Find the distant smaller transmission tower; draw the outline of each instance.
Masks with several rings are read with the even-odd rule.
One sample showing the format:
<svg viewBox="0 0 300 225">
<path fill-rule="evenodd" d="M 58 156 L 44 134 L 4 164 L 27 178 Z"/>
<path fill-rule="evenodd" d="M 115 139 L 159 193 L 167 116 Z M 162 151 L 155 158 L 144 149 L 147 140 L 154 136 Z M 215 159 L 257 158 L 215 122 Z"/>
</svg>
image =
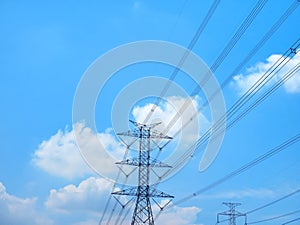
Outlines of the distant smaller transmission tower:
<svg viewBox="0 0 300 225">
<path fill-rule="evenodd" d="M 149 185 L 150 181 L 150 171 L 151 167 L 171 167 L 161 162 L 156 159 L 151 158 L 151 139 L 172 139 L 152 129 L 161 123 L 156 123 L 148 125 L 138 123 L 130 120 L 130 122 L 134 124 L 135 128 L 133 132 L 130 131 L 118 134 L 138 138 L 139 140 L 139 149 L 138 158 L 128 159 L 122 161 L 117 163 L 118 164 L 134 166 L 138 167 L 138 187 L 130 187 L 126 189 L 120 191 L 116 191 L 111 194 L 115 195 L 119 195 L 136 196 L 136 202 L 131 224 L 132 225 L 154 225 L 154 221 L 150 202 L 151 198 L 169 198 L 171 199 L 175 197 L 170 195 L 153 188 Z"/>
<path fill-rule="evenodd" d="M 239 212 L 235 210 L 236 207 L 242 204 L 240 203 L 235 203 L 227 202 L 223 202 L 223 204 L 229 207 L 229 210 L 217 214 L 217 224 L 221 222 L 225 221 L 228 219 L 220 221 L 219 218 L 221 216 L 228 216 L 229 225 L 236 225 L 236 218 L 241 216 L 245 217 L 245 225 L 247 224 L 247 218 L 246 214 L 242 213 Z"/>
</svg>

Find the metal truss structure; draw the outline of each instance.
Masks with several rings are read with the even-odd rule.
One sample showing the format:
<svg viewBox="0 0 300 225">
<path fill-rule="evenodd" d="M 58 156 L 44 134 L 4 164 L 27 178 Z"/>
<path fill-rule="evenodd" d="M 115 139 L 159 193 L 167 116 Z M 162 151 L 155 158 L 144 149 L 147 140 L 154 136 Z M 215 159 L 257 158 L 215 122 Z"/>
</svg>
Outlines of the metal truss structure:
<svg viewBox="0 0 300 225">
<path fill-rule="evenodd" d="M 232 225 L 236 225 L 236 218 L 239 217 L 245 217 L 245 225 L 247 224 L 247 218 L 246 214 L 242 213 L 239 212 L 235 210 L 236 207 L 240 205 L 241 205 L 241 203 L 223 202 L 223 204 L 229 207 L 229 210 L 217 214 L 217 224 L 220 223 L 219 216 L 228 216 L 228 219 L 226 219 L 230 222 L 227 224 Z"/>
<path fill-rule="evenodd" d="M 156 131 L 152 129 L 160 123 L 149 124 L 151 125 L 142 124 L 129 120 L 135 126 L 134 130 L 118 134 L 132 137 L 137 138 L 139 141 L 138 157 L 130 159 L 126 159 L 116 164 L 133 166 L 138 167 L 138 187 L 129 187 L 125 189 L 118 191 L 112 192 L 113 195 L 136 196 L 136 201 L 132 219 L 131 225 L 154 225 L 154 221 L 153 216 L 151 205 L 151 199 L 153 199 L 155 203 L 157 203 L 153 198 L 167 198 L 171 199 L 175 197 L 158 190 L 154 187 L 150 185 L 150 173 L 152 167 L 171 167 L 161 162 L 156 159 L 151 158 L 151 139 L 172 139 L 172 138 Z"/>
</svg>

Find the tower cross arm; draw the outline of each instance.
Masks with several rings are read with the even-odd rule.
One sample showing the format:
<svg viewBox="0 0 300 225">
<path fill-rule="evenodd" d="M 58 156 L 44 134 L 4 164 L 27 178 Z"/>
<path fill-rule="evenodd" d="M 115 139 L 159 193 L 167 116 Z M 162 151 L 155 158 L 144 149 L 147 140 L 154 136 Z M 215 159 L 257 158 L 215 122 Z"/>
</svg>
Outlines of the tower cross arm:
<svg viewBox="0 0 300 225">
<path fill-rule="evenodd" d="M 131 132 L 133 131 L 125 131 L 127 132 L 123 132 L 117 133 L 117 135 L 126 136 L 134 137 L 138 138 L 140 136 L 139 132 L 135 131 Z"/>
<path fill-rule="evenodd" d="M 150 157 L 149 162 L 140 162 L 138 158 L 134 158 L 130 159 L 126 159 L 119 162 L 116 162 L 116 164 L 122 165 L 139 166 L 143 166 L 156 167 L 160 167 L 171 168 L 171 166 L 156 159 L 151 158 Z"/>
<path fill-rule="evenodd" d="M 169 139 L 169 140 L 173 139 L 173 138 L 162 133 L 156 131 L 152 131 L 151 134 L 151 138 L 154 139 Z"/>
<path fill-rule="evenodd" d="M 133 196 L 137 196 L 138 191 L 138 187 L 132 187 L 118 191 L 115 191 L 110 194 L 117 195 L 122 195 Z"/>
<path fill-rule="evenodd" d="M 173 198 L 175 197 L 171 195 L 156 189 L 152 188 L 150 188 L 149 193 L 149 197 L 160 198 Z"/>
<path fill-rule="evenodd" d="M 110 194 L 117 195 L 135 196 L 139 195 L 138 194 L 142 197 L 157 198 L 173 198 L 175 197 L 166 193 L 151 187 L 147 187 L 147 188 L 148 190 L 147 192 L 139 191 L 139 188 L 141 189 L 145 189 L 146 187 L 142 187 L 140 186 L 138 187 L 129 187 L 129 188 L 118 191 L 115 191 Z"/>
</svg>

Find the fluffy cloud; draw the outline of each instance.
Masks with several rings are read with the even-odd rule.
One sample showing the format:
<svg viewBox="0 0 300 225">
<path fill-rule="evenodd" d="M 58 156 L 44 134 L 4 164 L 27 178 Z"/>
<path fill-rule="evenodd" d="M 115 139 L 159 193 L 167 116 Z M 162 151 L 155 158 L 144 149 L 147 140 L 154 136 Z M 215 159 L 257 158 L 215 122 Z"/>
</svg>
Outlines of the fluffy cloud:
<svg viewBox="0 0 300 225">
<path fill-rule="evenodd" d="M 45 216 L 36 210 L 36 204 L 37 198 L 19 198 L 15 196 L 8 194 L 4 185 L 0 181 L 0 215 L 1 225 L 10 225 L 14 224 L 23 225 L 51 225 L 54 223 Z"/>
<path fill-rule="evenodd" d="M 124 155 L 125 149 L 124 145 L 118 141 L 109 128 L 103 133 L 94 133 L 91 128 L 86 127 L 84 123 L 79 123 L 74 125 L 72 130 L 67 128 L 60 130 L 48 139 L 43 141 L 34 152 L 32 162 L 39 168 L 52 175 L 69 179 L 80 178 L 92 174 L 92 170 L 85 162 L 78 147 L 79 142 L 81 149 L 85 149 L 85 157 L 93 168 L 100 174 L 113 180 L 118 169 L 114 162 L 120 161 Z M 171 163 L 179 157 L 180 149 L 186 149 L 198 139 L 199 133 L 199 122 L 203 131 L 209 124 L 208 120 L 201 114 L 193 122 L 186 126 L 177 140 L 177 148 L 172 147 L 173 154 L 168 163 Z M 157 107 L 151 119 L 155 122 L 159 121 L 163 123 L 155 128 L 160 131 L 164 131 L 172 119 L 187 101 L 187 98 L 173 96 L 168 98 L 165 103 Z M 191 117 L 195 114 L 198 107 L 199 97 L 188 100 L 189 104 L 187 105 L 177 121 L 167 134 L 171 136 L 181 129 L 183 125 L 189 122 Z M 146 116 L 154 105 L 152 103 L 144 106 L 137 106 L 133 109 L 132 114 L 137 122 L 143 122 Z M 172 154 L 168 151 L 164 157 Z M 102 150 L 99 146 L 99 142 L 101 142 Z M 127 173 L 132 171 L 128 169 Z"/>
<path fill-rule="evenodd" d="M 74 134 L 74 130 L 69 130 L 67 127 L 64 131 L 60 130 L 54 135 L 40 144 L 38 148 L 34 153 L 33 159 L 33 163 L 38 167 L 52 175 L 69 179 L 80 177 L 92 173 L 92 171 L 85 162 L 80 152 L 76 143 L 76 139 Z M 77 137 L 80 141 L 88 144 L 87 148 L 91 149 L 93 151 L 97 152 L 97 143 L 100 139 L 101 142 L 108 151 L 115 156 L 124 152 L 123 148 L 120 143 L 116 141 L 114 137 L 109 133 L 110 129 L 103 133 L 94 134 L 89 128 L 83 126 L 85 125 L 80 123 L 73 125 L 77 135 Z M 99 165 L 106 165 L 104 156 L 103 158 L 99 158 Z M 109 166 L 105 166 L 106 169 L 109 169 Z"/>
<path fill-rule="evenodd" d="M 198 213 L 201 212 L 201 209 L 197 207 L 193 206 L 189 207 L 180 207 L 172 205 L 172 208 L 169 209 L 161 214 L 156 221 L 156 224 L 180 225 L 186 225 L 195 224 L 195 222 L 197 218 Z M 153 207 L 153 212 L 155 213 L 159 211 L 159 209 L 156 204 Z M 161 203 L 163 205 L 166 203 L 164 199 Z"/>
<path fill-rule="evenodd" d="M 57 190 L 55 189 L 50 190 L 50 194 L 45 204 L 46 208 L 52 211 L 62 213 L 71 213 L 78 212 L 99 213 L 102 208 L 104 200 L 110 193 L 112 187 L 112 183 L 103 178 L 97 178 L 91 177 L 81 182 L 78 186 L 71 184 Z"/>
<path fill-rule="evenodd" d="M 200 98 L 197 96 L 188 99 L 180 96 L 173 96 L 166 98 L 166 101 L 157 106 L 149 122 L 161 122 L 161 125 L 154 128 L 160 132 L 163 132 L 169 128 L 168 135 L 174 137 L 174 135 L 178 130 L 182 132 L 171 141 L 172 148 L 165 148 L 160 155 L 160 160 L 171 166 L 180 160 L 181 164 L 177 164 L 176 168 L 170 172 L 166 173 L 166 169 L 160 169 L 156 171 L 158 177 L 153 176 L 153 180 L 160 176 L 168 177 L 172 176 L 180 170 L 190 158 L 186 156 L 186 150 L 194 147 L 194 143 L 198 140 L 200 134 L 207 130 L 210 124 L 206 117 L 202 113 L 198 113 Z M 132 113 L 137 122 L 143 123 L 148 114 L 153 107 L 153 104 L 148 104 L 144 106 L 137 106 L 133 108 Z M 176 123 L 172 121 L 175 115 L 179 115 L 178 119 Z M 193 118 L 192 122 L 189 118 Z M 174 126 L 169 126 L 170 123 Z M 193 150 L 189 152 L 192 154 Z"/>
<path fill-rule="evenodd" d="M 233 77 L 234 80 L 233 83 L 234 86 L 238 91 L 241 94 L 245 93 L 250 87 L 254 85 L 256 81 L 262 77 L 265 73 L 282 55 L 278 55 L 274 54 L 272 55 L 266 59 L 266 62 L 260 62 L 256 64 L 252 67 L 248 68 L 246 74 L 240 74 Z M 285 91 L 288 93 L 300 93 L 300 74 L 299 70 L 296 74 L 287 81 L 284 84 Z M 300 55 L 298 54 L 291 59 L 291 61 L 273 78 L 272 82 L 274 82 L 278 80 L 297 64 L 300 63 Z"/>
<path fill-rule="evenodd" d="M 204 133 L 208 129 L 210 124 L 208 120 L 202 113 L 198 113 L 199 105 L 200 98 L 197 96 L 188 99 L 183 97 L 177 96 L 173 96 L 166 98 L 166 102 L 161 103 L 161 105 L 157 106 L 151 117 L 152 121 L 150 122 L 160 122 L 162 123 L 158 126 L 154 128 L 161 132 L 166 132 L 169 136 L 174 137 L 177 131 L 181 132 L 176 138 L 173 142 L 178 141 L 179 145 L 176 147 L 179 151 L 187 149 L 199 139 L 199 134 Z M 146 117 L 151 110 L 154 104 L 148 104 L 144 106 L 138 106 L 134 107 L 132 113 L 135 118 L 137 122 L 143 123 Z M 178 119 L 173 121 L 174 117 Z M 192 123 L 190 118 L 193 118 Z"/>
<path fill-rule="evenodd" d="M 102 178 L 97 178 L 91 177 L 81 182 L 78 186 L 71 184 L 59 189 L 52 189 L 48 198 L 45 204 L 46 208 L 54 212 L 61 214 L 61 218 L 65 218 L 79 213 L 84 217 L 88 218 L 86 221 L 84 220 L 78 222 L 74 222 L 73 225 L 98 225 L 100 217 L 104 209 L 104 207 L 109 196 L 112 186 L 110 182 Z M 154 223 L 159 224 L 182 225 L 195 224 L 197 216 L 201 209 L 193 206 L 189 207 L 180 207 L 172 205 L 173 207 L 163 212 Z M 114 224 L 118 215 L 119 209 L 118 207 L 111 219 L 111 224 Z M 133 208 L 132 206 L 131 211 L 125 219 L 126 220 L 125 224 L 130 224 Z M 159 208 L 155 203 L 152 207 L 155 216 L 159 211 Z M 110 214 L 112 205 L 117 203 L 113 198 L 112 200 L 107 213 Z M 164 205 L 167 201 L 163 200 L 160 205 Z M 106 218 L 104 218 L 104 224 L 106 224 Z M 121 201 L 125 202 L 125 198 Z"/>
<path fill-rule="evenodd" d="M 190 118 L 194 116 L 197 111 L 199 107 L 199 97 L 197 96 L 193 98 L 188 99 L 183 97 L 177 96 L 171 96 L 166 98 L 166 102 L 163 103 L 159 106 L 157 106 L 151 117 L 152 121 L 157 122 L 161 122 L 161 125 L 156 128 L 162 132 L 166 127 L 167 129 L 169 124 L 176 115 L 178 113 L 179 116 L 176 123 L 172 124 L 173 126 L 169 127 L 170 129 L 168 132 L 169 135 L 172 136 L 179 130 L 181 129 L 183 125 L 189 122 Z M 199 113 L 199 117 L 194 118 L 195 123 L 189 123 L 189 126 L 185 127 L 185 129 L 190 131 L 190 138 L 194 140 L 194 139 L 198 137 L 199 127 L 195 127 L 194 125 L 198 125 L 199 122 L 202 129 L 208 126 L 209 122 L 208 121 L 203 114 Z M 153 108 L 154 104 L 148 104 L 144 106 L 138 106 L 134 107 L 132 113 L 135 118 L 137 122 L 142 123 L 145 119 L 152 108 Z M 185 106 L 183 111 L 180 113 L 182 106 Z"/>
</svg>

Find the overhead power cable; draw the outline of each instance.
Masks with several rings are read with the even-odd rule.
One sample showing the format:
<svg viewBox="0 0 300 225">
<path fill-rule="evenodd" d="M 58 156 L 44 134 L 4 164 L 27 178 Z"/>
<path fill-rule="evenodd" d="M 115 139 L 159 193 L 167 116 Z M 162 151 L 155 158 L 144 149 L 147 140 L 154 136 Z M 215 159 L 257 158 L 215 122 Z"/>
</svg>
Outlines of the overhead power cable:
<svg viewBox="0 0 300 225">
<path fill-rule="evenodd" d="M 277 30 L 284 22 L 295 10 L 299 5 L 299 1 L 295 0 L 283 14 L 273 25 L 271 28 L 255 46 L 244 59 L 222 83 L 221 86 L 222 89 L 231 81 L 232 77 L 237 74 L 259 50 L 269 39 Z M 193 120 L 198 114 L 200 112 L 206 107 L 208 106 L 209 102 L 210 101 L 214 99 L 221 89 L 215 91 L 210 98 L 205 101 L 197 112 L 183 125 L 181 129 L 176 132 L 173 137 L 176 137 L 179 133 L 180 135 L 180 130 L 185 129 Z M 178 119 L 180 115 L 175 115 L 174 117 L 168 125 L 164 132 L 166 132 L 172 128 Z M 171 141 L 167 141 L 160 149 L 162 149 L 167 146 L 170 142 Z M 159 155 L 161 151 L 159 151 L 157 155 L 157 159 Z M 300 40 L 298 39 L 296 43 Z"/>
<path fill-rule="evenodd" d="M 266 42 L 282 24 L 288 17 L 297 7 L 299 4 L 299 2 L 295 0 L 279 19 L 275 23 L 271 28 L 250 52 L 242 62 L 238 65 L 227 79 L 222 83 L 221 88 L 224 88 L 232 78 L 233 76 L 237 74 L 237 73 L 257 52 Z M 209 101 L 213 100 L 216 96 L 221 90 L 216 90 L 205 102 L 195 114 L 191 116 L 191 118 L 184 124 L 183 125 L 181 129 L 176 132 L 173 136 L 174 137 L 178 136 L 179 135 L 181 130 L 186 128 L 193 120 L 209 103 Z M 163 133 L 167 133 L 174 125 L 180 117 L 180 116 L 189 106 L 189 101 L 186 101 L 180 109 L 176 114 L 171 120 L 164 130 Z M 200 88 L 196 87 L 193 92 L 192 95 L 193 95 L 197 94 L 200 90 Z M 160 146 L 160 150 L 164 148 L 171 142 L 167 141 L 161 148 Z M 159 151 L 157 155 L 157 159 L 158 158 L 161 152 L 162 151 Z M 230 45 L 229 43 L 233 43 L 233 41 L 230 41 L 227 46 L 231 46 Z M 241 27 L 243 27 L 242 25 L 240 28 L 239 30 L 242 30 Z M 224 47 L 223 52 L 225 52 L 225 48 Z M 245 24 L 245 20 L 244 23 L 242 24 Z M 237 31 L 236 34 L 238 33 Z"/>
<path fill-rule="evenodd" d="M 217 186 L 223 183 L 232 178 L 237 176 L 246 171 L 263 162 L 273 156 L 281 152 L 299 141 L 300 141 L 300 133 L 285 141 L 276 147 L 268 151 L 262 155 L 249 162 L 237 169 L 226 175 L 214 182 L 187 196 L 175 202 L 171 205 L 166 206 L 166 207 L 161 209 L 161 211 L 157 214 L 156 219 L 159 217 L 163 210 L 168 209 L 176 205 L 180 204 L 205 192 L 212 189 Z"/>
<path fill-rule="evenodd" d="M 240 120 L 244 117 L 259 104 L 263 101 L 274 92 L 295 74 L 300 71 L 300 63 L 298 63 L 287 73 L 274 84 L 249 106 L 244 110 L 237 116 L 232 120 L 230 122 L 225 129 L 227 130 L 229 129 Z M 225 130 L 221 130 L 220 129 L 219 134 Z"/>
<path fill-rule="evenodd" d="M 247 215 L 263 209 L 270 206 L 275 204 L 290 197 L 295 195 L 299 193 L 300 191 L 300 189 L 298 189 L 281 197 L 280 198 L 268 203 L 251 210 L 250 210 L 244 214 L 248 214 Z M 225 219 L 220 221 L 218 222 L 220 223 L 228 221 L 228 219 Z"/>
<path fill-rule="evenodd" d="M 272 35 L 280 26 L 286 19 L 296 8 L 298 5 L 298 1 L 295 1 L 289 8 L 280 18 L 272 27 L 269 31 L 264 37 L 256 46 L 246 58 L 243 62 L 246 64 L 246 59 L 249 60 L 258 50 Z M 196 42 L 196 37 L 198 34 L 198 38 L 215 10 L 219 2 L 220 1 L 215 1 L 211 8 L 210 7 L 209 13 L 206 15 L 205 20 L 201 23 L 202 27 L 201 29 L 201 25 L 198 30 L 189 46 L 189 47 L 193 48 L 193 44 L 194 46 Z M 178 72 L 179 71 L 175 72 L 175 70 L 173 74 L 175 76 L 171 79 L 174 79 Z M 223 81 L 222 87 L 226 85 L 225 84 Z M 185 59 L 184 59 L 182 63 L 183 64 Z M 227 83 L 229 80 L 230 79 L 227 79 Z M 241 62 L 240 67 L 242 67 L 241 64 L 242 64 Z M 224 48 L 223 51 L 224 52 L 225 52 Z M 188 55 L 184 57 L 186 58 Z M 230 44 L 226 45 L 229 46 L 229 45 Z"/>
<path fill-rule="evenodd" d="M 200 25 L 197 30 L 188 46 L 188 47 L 178 64 L 169 78 L 168 82 L 167 83 L 163 89 L 160 95 L 162 97 L 157 97 L 156 101 L 153 105 L 150 111 L 147 115 L 143 123 L 144 124 L 146 124 L 149 120 L 154 112 L 161 101 L 163 96 L 165 96 L 165 95 L 170 87 L 170 86 L 180 70 L 186 59 L 195 45 L 208 23 L 211 18 L 215 12 L 220 2 L 220 0 L 215 0 L 211 6 L 205 17 Z"/>
<path fill-rule="evenodd" d="M 283 225 L 289 224 L 294 222 L 300 220 L 300 217 L 289 221 L 282 224 Z"/>
<path fill-rule="evenodd" d="M 277 30 L 289 16 L 291 14 L 292 14 L 299 5 L 300 1 L 295 0 L 290 6 L 283 14 L 274 24 L 270 29 L 241 62 L 226 79 L 222 82 L 221 87 L 221 89 L 217 89 L 204 103 L 200 108 L 197 113 L 196 113 L 182 126 L 181 130 L 184 129 L 189 125 L 198 114 L 200 112 L 206 107 L 208 106 L 209 102 L 213 100 L 221 90 L 222 89 L 231 81 L 233 76 L 237 74 L 258 51 Z M 174 125 L 180 117 L 180 116 L 189 106 L 189 101 L 187 101 L 176 114 L 171 120 L 167 126 L 164 131 L 164 133 L 167 133 Z M 196 87 L 193 92 L 192 95 L 196 95 L 199 91 L 200 93 L 200 88 Z M 177 136 L 180 132 L 180 130 L 178 131 L 177 131 L 173 137 Z M 163 147 L 164 147 L 170 143 L 171 142 L 167 142 Z"/>
<path fill-rule="evenodd" d="M 226 113 L 220 120 L 215 123 L 213 128 L 215 133 L 219 132 L 220 133 L 225 130 L 220 130 L 226 122 L 226 118 L 231 119 L 254 95 L 256 93 L 265 85 L 267 77 L 269 80 L 277 74 L 273 71 L 279 71 L 292 59 L 291 54 L 295 51 L 288 50 L 283 57 L 276 61 L 266 73 L 239 99 L 236 102 Z M 211 130 L 208 130 L 199 138 L 197 142 L 184 152 L 182 156 L 178 158 L 178 160 L 173 163 L 171 168 L 167 171 L 165 173 L 162 177 L 166 176 L 171 172 L 179 167 L 190 157 L 197 153 L 196 150 L 202 145 L 207 142 L 212 135 Z M 290 78 L 299 68 L 299 67 L 291 71 L 280 79 L 275 87 L 274 85 L 263 95 L 256 101 L 245 110 L 230 123 L 225 127 L 227 130 L 233 126 L 233 125 L 247 114 L 260 103 L 268 96 L 276 90 L 281 85 L 286 81 L 286 77 Z M 296 47 L 299 48 L 300 44 L 300 38 L 296 43 Z M 284 81 L 281 80 L 284 79 Z"/>
<path fill-rule="evenodd" d="M 300 1 L 296 0 L 294 0 L 294 1 L 289 7 L 282 15 L 272 26 L 268 31 L 255 46 L 247 55 L 238 65 L 228 77 L 222 82 L 221 87 L 222 88 L 228 84 L 231 80 L 233 76 L 237 75 L 238 73 L 249 61 L 262 47 L 272 36 L 286 20 L 292 13 L 296 10 L 300 3 Z"/>
<path fill-rule="evenodd" d="M 277 216 L 272 217 L 265 219 L 257 221 L 251 222 L 246 223 L 248 224 L 255 224 L 259 223 L 266 222 L 278 219 L 292 215 L 298 213 L 300 213 L 300 210 L 296 210 L 296 211 L 291 212 Z"/>
<path fill-rule="evenodd" d="M 280 87 L 297 73 L 299 72 L 300 68 L 300 63 L 298 63 L 288 72 L 283 76 L 273 85 L 257 99 L 254 102 L 235 118 L 231 121 L 227 127 L 227 129 L 231 128 L 235 123 L 241 119 L 257 106 L 259 104 L 263 101 Z"/>
<path fill-rule="evenodd" d="M 246 213 L 246 214 L 250 214 L 259 210 L 263 209 L 272 205 L 288 198 L 294 195 L 299 193 L 300 191 L 300 189 L 297 189 L 297 190 L 290 193 L 284 196 L 269 203 L 256 208 L 251 210 L 247 212 Z"/>
<path fill-rule="evenodd" d="M 243 117 L 252 109 L 259 103 L 276 90 L 281 85 L 287 80 L 292 77 L 295 73 L 299 71 L 300 67 L 299 63 L 296 65 L 278 81 L 262 95 L 251 105 L 246 109 L 238 116 L 237 116 L 235 120 L 233 120 L 231 124 L 229 124 L 228 128 L 232 127 L 232 125 L 238 121 Z M 267 154 L 260 159 L 257 159 L 253 161 L 241 168 L 236 171 L 235 171 L 219 180 L 209 185 L 197 192 L 180 200 L 175 203 L 179 204 L 192 198 L 197 196 L 197 195 L 210 189 L 217 185 L 218 185 L 224 182 L 232 177 L 236 176 L 245 170 L 246 170 L 266 159 L 265 156 L 269 157 L 273 155 L 271 154 L 272 155 Z M 298 141 L 300 137 L 300 133 L 296 138 L 295 140 L 291 139 L 293 143 L 296 139 Z M 285 143 L 283 145 L 279 146 L 279 150 L 280 149 L 285 146 Z M 289 144 L 289 140 L 286 144 L 290 145 Z M 273 149 L 276 150 L 277 148 Z"/>
<path fill-rule="evenodd" d="M 211 18 L 215 12 L 220 2 L 220 0 L 215 0 L 209 9 L 207 13 L 202 22 L 198 28 L 191 41 L 189 44 L 187 49 L 180 61 L 178 65 L 173 72 L 170 77 L 168 82 L 162 91 L 161 96 L 164 96 L 168 89 L 171 84 L 171 81 L 175 78 L 179 71 L 178 67 L 180 69 L 193 48 Z M 159 104 L 161 100 L 161 98 L 157 98 L 156 102 L 153 106 L 150 112 L 147 116 L 144 122 L 145 124 L 149 120 L 152 114 L 155 110 L 155 106 Z M 102 216 L 99 222 L 99 225 L 101 224 L 103 220 L 111 200 L 111 196 L 107 202 L 105 207 L 105 211 Z M 113 213 L 115 207 L 114 206 L 111 213 Z M 114 188 L 115 188 L 116 183 L 115 181 L 113 189 Z M 119 173 L 117 177 L 119 180 Z M 124 157 L 128 156 L 126 154 Z M 184 5 L 185 6 L 186 2 Z"/>
<path fill-rule="evenodd" d="M 179 204 L 187 200 L 213 188 L 226 181 L 250 169 L 255 166 L 269 158 L 279 153 L 283 150 L 296 143 L 300 140 L 300 133 L 295 136 L 289 139 L 278 146 L 270 150 L 264 154 L 258 157 L 234 171 L 213 183 L 193 193 L 193 194 L 186 197 L 176 202 L 175 203 Z"/>
<path fill-rule="evenodd" d="M 180 69 L 193 48 L 203 31 L 207 25 L 211 17 L 212 17 L 220 2 L 220 0 L 215 0 L 211 6 L 202 22 L 198 28 L 190 43 L 186 52 L 185 52 L 178 65 L 175 69 L 171 75 L 167 84 L 162 91 L 162 97 L 166 93 L 170 85 L 172 80 L 175 78 L 179 71 L 178 67 Z M 157 98 L 156 102 L 150 112 L 147 116 L 144 122 L 145 123 L 150 119 L 151 115 L 155 110 L 155 106 L 159 104 L 161 100 L 161 98 Z M 104 217 L 111 199 L 111 197 L 110 197 L 105 207 L 105 212 L 102 216 L 99 223 L 100 225 L 102 222 Z M 112 214 L 115 208 L 115 206 L 112 210 L 111 214 Z"/>
<path fill-rule="evenodd" d="M 100 219 L 98 224 L 101 225 L 102 225 L 102 223 L 109 207 L 110 201 L 111 203 L 112 195 L 110 195 L 105 205 L 103 213 Z M 116 178 L 116 180 L 113 184 L 112 189 L 112 191 L 115 190 L 116 186 L 122 172 L 121 167 L 118 171 Z M 108 219 L 106 224 L 108 225 L 109 224 L 111 219 L 112 219 L 113 214 L 117 205 L 117 201 L 116 201 L 111 212 L 108 217 L 110 219 Z M 127 147 L 124 155 L 123 158 L 125 160 L 128 154 L 129 150 L 129 148 Z M 128 178 L 126 175 L 125 181 L 124 183 L 126 183 Z M 120 166 L 122 166 L 121 164 Z M 124 185 L 126 184 L 122 184 Z"/>
<path fill-rule="evenodd" d="M 211 71 L 214 73 L 230 52 L 236 44 L 240 39 L 244 33 L 251 24 L 256 17 L 260 12 L 267 2 L 267 0 L 261 0 L 257 2 L 257 3 L 245 20 L 244 20 L 242 24 L 231 39 L 218 57 L 215 61 L 213 65 L 211 67 Z"/>
<path fill-rule="evenodd" d="M 130 204 L 130 205 L 124 215 L 120 223 L 120 225 L 123 224 L 131 209 L 133 205 L 132 201 Z"/>
<path fill-rule="evenodd" d="M 210 69 L 213 73 L 217 70 L 242 36 L 257 16 L 267 2 L 267 0 L 261 0 L 257 2 L 257 3 L 253 8 L 247 17 L 242 23 L 225 47 L 224 47 L 222 51 L 214 62 Z M 180 109 L 171 120 L 163 132 L 163 133 L 167 133 L 174 125 L 180 117 L 180 116 L 188 107 L 191 104 L 190 101 L 186 101 L 181 107 Z M 197 94 L 201 91 L 201 86 L 205 85 L 208 80 L 209 80 L 210 76 L 210 72 L 209 72 L 205 74 L 203 79 L 201 80 L 200 85 L 197 84 L 195 88 L 193 90 L 191 94 L 191 96 L 193 96 Z"/>
<path fill-rule="evenodd" d="M 169 40 L 172 35 L 178 23 L 179 22 L 183 12 L 187 4 L 187 2 L 190 0 L 185 0 L 181 7 L 180 6 L 180 10 L 179 12 L 176 20 L 173 26 L 173 30 L 172 28 L 171 31 L 169 35 L 169 37 L 169 39 L 168 37 Z"/>
</svg>

